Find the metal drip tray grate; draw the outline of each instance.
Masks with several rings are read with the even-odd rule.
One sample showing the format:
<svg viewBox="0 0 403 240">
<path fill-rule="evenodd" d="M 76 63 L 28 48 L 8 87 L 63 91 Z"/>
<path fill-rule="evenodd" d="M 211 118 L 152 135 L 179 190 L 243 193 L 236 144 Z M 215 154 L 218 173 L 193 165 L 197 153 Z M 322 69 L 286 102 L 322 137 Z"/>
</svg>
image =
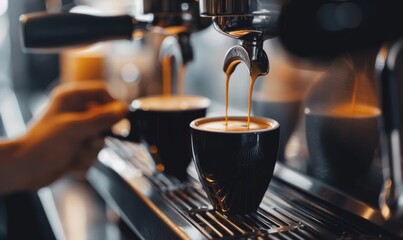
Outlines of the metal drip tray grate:
<svg viewBox="0 0 403 240">
<path fill-rule="evenodd" d="M 165 199 L 190 222 L 198 228 L 208 239 L 231 238 L 237 239 L 241 238 L 250 239 L 326 239 L 352 238 L 364 235 L 364 231 L 359 231 L 349 224 L 343 223 L 343 220 L 336 217 L 307 203 L 288 199 L 284 200 L 274 193 L 281 190 L 289 193 L 292 189 L 285 189 L 274 180 L 269 191 L 264 198 L 257 212 L 256 213 L 239 216 L 227 216 L 213 210 L 204 193 L 199 184 L 193 186 L 165 192 Z"/>
<path fill-rule="evenodd" d="M 181 183 L 175 179 L 153 171 L 154 167 L 143 146 L 112 140 L 108 142 L 108 147 L 122 158 L 127 160 L 142 173 L 152 187 L 163 200 L 164 204 L 168 204 L 172 209 L 180 215 L 206 239 L 359 239 L 390 239 L 381 229 L 346 212 L 340 213 L 340 211 L 312 196 L 304 193 L 276 178 L 272 179 L 270 186 L 257 212 L 252 214 L 231 216 L 227 216 L 219 212 L 214 211 L 197 177 L 194 166 L 189 167 L 189 182 Z"/>
<path fill-rule="evenodd" d="M 276 233 L 288 231 L 303 227 L 303 224 L 296 219 L 291 215 L 277 211 L 275 207 L 271 204 L 269 199 L 265 199 L 257 213 L 239 216 L 227 216 L 213 210 L 204 193 L 200 185 L 196 184 L 191 187 L 165 192 L 165 197 L 169 203 L 179 211 L 209 239 L 236 237 L 248 237 L 257 236 L 262 237 Z"/>
</svg>

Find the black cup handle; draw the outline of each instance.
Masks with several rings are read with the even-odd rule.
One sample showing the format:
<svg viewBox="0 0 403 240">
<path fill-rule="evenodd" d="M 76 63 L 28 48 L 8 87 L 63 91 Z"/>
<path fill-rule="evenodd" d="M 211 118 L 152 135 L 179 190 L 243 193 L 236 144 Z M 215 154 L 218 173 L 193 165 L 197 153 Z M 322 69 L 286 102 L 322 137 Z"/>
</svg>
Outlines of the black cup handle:
<svg viewBox="0 0 403 240">
<path fill-rule="evenodd" d="M 140 132 L 139 132 L 136 119 L 137 119 L 136 115 L 136 111 L 130 111 L 125 118 L 126 119 L 127 119 L 130 124 L 130 127 L 129 132 L 127 136 L 121 135 L 115 133 L 111 130 L 109 130 L 103 133 L 103 136 L 108 137 L 112 137 L 123 141 L 127 141 L 131 142 L 140 143 L 141 141 Z"/>
<path fill-rule="evenodd" d="M 84 45 L 106 40 L 123 39 L 131 39 L 134 31 L 139 28 L 146 28 L 147 23 L 138 21 L 129 15 L 113 16 L 97 16 L 73 13 L 54 13 L 38 12 L 34 13 L 20 15 L 22 46 L 25 51 L 55 51 L 67 47 Z"/>
<path fill-rule="evenodd" d="M 123 141 L 138 142 L 131 139 L 133 138 L 128 137 L 131 135 L 125 136 L 114 133 L 112 130 L 107 130 L 109 131 L 105 131 L 103 134 L 104 137 L 110 137 L 118 139 Z"/>
</svg>

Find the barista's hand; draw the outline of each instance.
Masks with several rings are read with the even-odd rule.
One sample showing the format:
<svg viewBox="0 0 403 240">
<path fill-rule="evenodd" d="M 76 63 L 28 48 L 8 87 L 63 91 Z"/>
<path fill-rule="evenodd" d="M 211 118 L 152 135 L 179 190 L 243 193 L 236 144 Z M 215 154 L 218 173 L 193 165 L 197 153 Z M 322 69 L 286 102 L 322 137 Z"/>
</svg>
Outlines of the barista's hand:
<svg viewBox="0 0 403 240">
<path fill-rule="evenodd" d="M 113 124 L 124 117 L 127 111 L 127 105 L 119 101 L 114 100 L 108 93 L 104 84 L 100 82 L 88 82 L 84 83 L 70 83 L 59 86 L 53 91 L 47 108 L 42 116 L 32 123 L 26 134 L 15 141 L 14 147 L 17 151 L 13 152 L 15 164 L 9 173 L 8 182 L 14 186 L 12 190 L 18 190 L 29 189 L 34 190 L 49 184 L 68 171 L 73 170 L 86 171 L 91 165 L 104 144 L 104 138 L 103 133 L 109 130 Z M 0 166 L 0 182 L 4 180 Z M 0 193 L 3 191 L 0 183 Z"/>
</svg>

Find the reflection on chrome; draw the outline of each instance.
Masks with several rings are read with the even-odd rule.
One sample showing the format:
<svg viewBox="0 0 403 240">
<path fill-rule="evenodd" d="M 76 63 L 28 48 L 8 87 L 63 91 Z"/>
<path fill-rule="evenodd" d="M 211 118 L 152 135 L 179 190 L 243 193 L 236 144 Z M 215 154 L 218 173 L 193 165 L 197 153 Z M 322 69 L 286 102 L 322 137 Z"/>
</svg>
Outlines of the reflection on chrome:
<svg viewBox="0 0 403 240">
<path fill-rule="evenodd" d="M 403 188 L 401 154 L 401 111 L 402 95 L 399 81 L 401 82 L 401 57 L 403 53 L 403 39 L 391 43 L 387 43 L 383 45 L 378 54 L 376 60 L 376 78 L 379 88 L 381 108 L 382 112 L 379 131 L 381 136 L 381 151 L 384 183 L 383 188 L 379 196 L 379 205 L 382 215 L 386 220 L 395 219 L 400 219 L 403 215 Z"/>
<path fill-rule="evenodd" d="M 286 177 L 287 181 L 291 182 L 295 185 L 305 190 L 310 191 L 313 189 L 314 183 L 308 178 L 294 171 L 289 171 L 285 168 L 277 164 L 274 170 L 274 175 L 277 176 Z"/>
<path fill-rule="evenodd" d="M 134 178 L 139 177 L 143 174 L 140 171 L 129 164 L 125 161 L 124 160 L 118 161 L 115 159 L 121 159 L 121 158 L 118 154 L 113 151 L 106 149 L 102 149 L 104 150 L 101 150 L 98 156 L 99 160 L 104 164 L 110 167 L 116 171 L 120 173 L 129 178 Z"/>
</svg>

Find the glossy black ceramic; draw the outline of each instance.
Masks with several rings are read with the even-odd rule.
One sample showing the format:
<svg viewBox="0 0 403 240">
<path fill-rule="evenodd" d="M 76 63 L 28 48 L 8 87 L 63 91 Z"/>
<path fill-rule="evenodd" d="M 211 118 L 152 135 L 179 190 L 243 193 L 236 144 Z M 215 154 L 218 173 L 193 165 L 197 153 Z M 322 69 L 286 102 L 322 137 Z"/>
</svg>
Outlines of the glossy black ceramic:
<svg viewBox="0 0 403 240">
<path fill-rule="evenodd" d="M 376 150 L 379 142 L 378 124 L 379 116 L 377 115 L 365 117 L 334 117 L 322 114 L 309 113 L 305 115 L 305 122 L 307 142 L 310 158 L 308 164 L 308 173 L 313 176 L 330 184 L 338 186 L 348 186 L 366 176 L 375 157 Z"/>
<path fill-rule="evenodd" d="M 262 200 L 272 178 L 277 156 L 279 144 L 279 135 L 280 129 L 278 123 L 272 119 L 258 118 L 272 123 L 273 127 L 264 131 L 248 132 L 217 132 L 205 130 L 197 128 L 198 123 L 205 119 L 200 119 L 196 120 L 191 123 L 191 131 L 192 149 L 193 157 L 200 180 L 214 208 L 219 211 L 228 214 L 243 214 L 256 211 Z"/>
<path fill-rule="evenodd" d="M 132 104 L 127 117 L 131 125 L 130 131 L 127 137 L 123 137 L 114 135 L 112 136 L 125 140 L 142 143 L 147 147 L 151 155 L 157 166 L 157 170 L 176 177 L 182 181 L 187 180 L 187 168 L 191 160 L 190 134 L 189 125 L 192 120 L 205 116 L 208 106 L 192 109 L 168 110 L 155 110 L 143 109 L 139 106 Z"/>
</svg>

